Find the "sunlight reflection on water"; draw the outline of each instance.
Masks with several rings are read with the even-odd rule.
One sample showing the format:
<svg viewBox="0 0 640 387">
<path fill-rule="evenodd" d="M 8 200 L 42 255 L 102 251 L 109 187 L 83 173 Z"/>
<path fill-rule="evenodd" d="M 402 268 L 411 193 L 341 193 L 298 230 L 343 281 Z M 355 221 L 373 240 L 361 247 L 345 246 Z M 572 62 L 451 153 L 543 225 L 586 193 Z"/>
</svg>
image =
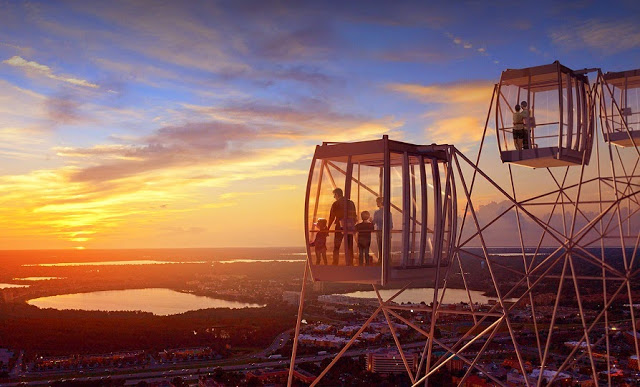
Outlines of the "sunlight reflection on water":
<svg viewBox="0 0 640 387">
<path fill-rule="evenodd" d="M 423 301 L 427 304 L 433 302 L 433 288 L 414 288 L 407 289 L 393 300 L 398 303 L 419 303 Z M 469 303 L 469 296 L 465 289 L 459 289 L 447 288 L 442 302 L 445 304 L 453 304 L 462 302 Z M 469 290 L 473 303 L 487 304 L 489 300 L 496 300 L 496 297 L 486 297 L 482 291 Z M 366 298 L 377 299 L 375 291 L 357 291 L 352 293 L 340 294 L 342 295 L 357 298 Z M 399 289 L 380 289 L 380 296 L 385 300 L 394 295 Z M 442 289 L 439 289 L 438 299 L 442 293 Z M 515 299 L 508 299 L 504 301 L 515 301 Z"/>
<path fill-rule="evenodd" d="M 208 263 L 205 261 L 185 261 L 181 262 L 175 261 L 168 261 L 146 260 L 129 260 L 125 261 L 107 261 L 85 262 L 76 262 L 54 263 L 26 264 L 21 266 L 28 267 L 32 266 L 49 267 L 81 266 L 95 266 L 128 265 L 144 265 L 167 264 L 199 264 Z"/>
<path fill-rule="evenodd" d="M 164 316 L 183 313 L 189 311 L 213 308 L 229 308 L 234 309 L 263 307 L 266 305 L 225 300 L 179 292 L 163 288 L 146 288 L 144 289 L 136 289 L 101 291 L 85 293 L 68 294 L 31 299 L 26 303 L 41 308 L 51 308 L 61 310 L 114 311 L 137 311 L 150 312 L 156 315 Z"/>
</svg>

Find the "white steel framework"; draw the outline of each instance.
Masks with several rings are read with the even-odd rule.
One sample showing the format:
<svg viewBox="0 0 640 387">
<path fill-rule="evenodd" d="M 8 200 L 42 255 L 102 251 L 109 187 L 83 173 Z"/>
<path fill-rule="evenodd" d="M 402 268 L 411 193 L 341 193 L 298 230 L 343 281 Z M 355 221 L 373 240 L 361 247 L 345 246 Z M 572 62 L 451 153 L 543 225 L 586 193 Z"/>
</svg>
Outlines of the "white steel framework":
<svg viewBox="0 0 640 387">
<path fill-rule="evenodd" d="M 617 385 L 617 370 L 627 367 L 640 369 L 640 290 L 639 247 L 640 239 L 640 152 L 637 145 L 623 148 L 605 141 L 606 124 L 600 114 L 600 130 L 594 134 L 591 162 L 572 166 L 532 169 L 507 163 L 501 167 L 493 145 L 488 149 L 490 121 L 498 96 L 495 86 L 479 149 L 473 160 L 451 145 L 451 167 L 458 198 L 458 226 L 451 264 L 435 271 L 433 277 L 405 283 L 391 298 L 383 299 L 380 285 L 372 284 L 378 303 L 371 315 L 311 385 L 317 385 L 375 320 L 383 316 L 404 363 L 408 377 L 413 385 L 425 384 L 455 359 L 465 364 L 465 369 L 457 380 L 460 386 L 474 373 L 481 373 L 497 385 L 507 385 L 506 379 L 487 367 L 497 359 L 510 366 L 521 378 L 519 383 L 529 386 L 550 385 L 559 379 L 580 373 L 589 377 L 597 385 Z M 422 337 L 419 365 L 415 371 L 405 357 L 406 344 L 395 328 L 394 321 L 405 324 Z M 422 305 L 399 305 L 393 301 L 410 286 L 424 286 L 431 283 L 434 289 Z M 488 305 L 475 304 L 472 288 L 473 277 L 481 274 L 496 301 Z M 589 95 L 601 109 L 606 98 L 613 98 L 605 79 L 597 69 L 597 80 Z M 309 269 L 307 264 L 304 275 L 290 369 L 294 369 Z M 445 295 L 455 287 L 464 288 L 469 302 L 462 308 L 452 308 L 444 303 Z M 489 192 L 502 199 L 494 206 L 477 206 Z M 458 326 L 445 337 L 441 331 L 448 326 Z M 428 316 L 419 322 L 413 317 L 417 312 Z M 506 241 L 512 241 L 509 249 L 499 249 Z"/>
</svg>

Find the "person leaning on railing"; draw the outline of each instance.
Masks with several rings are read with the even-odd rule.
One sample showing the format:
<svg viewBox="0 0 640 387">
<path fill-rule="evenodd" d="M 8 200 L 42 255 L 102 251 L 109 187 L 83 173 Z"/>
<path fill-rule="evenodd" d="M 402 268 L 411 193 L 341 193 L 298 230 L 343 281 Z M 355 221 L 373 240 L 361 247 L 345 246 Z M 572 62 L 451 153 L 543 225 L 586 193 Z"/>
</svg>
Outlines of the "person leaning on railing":
<svg viewBox="0 0 640 387">
<path fill-rule="evenodd" d="M 531 128 L 529 124 L 530 114 L 528 107 L 527 101 L 522 101 L 520 105 L 521 105 L 522 111 L 521 111 L 523 126 L 524 133 L 523 142 L 523 149 L 531 149 L 530 142 L 530 134 Z"/>
<path fill-rule="evenodd" d="M 514 144 L 517 150 L 522 150 L 523 148 L 524 139 L 526 134 L 524 127 L 524 118 L 522 113 L 520 110 L 520 105 L 517 104 L 513 113 L 513 134 Z"/>
</svg>

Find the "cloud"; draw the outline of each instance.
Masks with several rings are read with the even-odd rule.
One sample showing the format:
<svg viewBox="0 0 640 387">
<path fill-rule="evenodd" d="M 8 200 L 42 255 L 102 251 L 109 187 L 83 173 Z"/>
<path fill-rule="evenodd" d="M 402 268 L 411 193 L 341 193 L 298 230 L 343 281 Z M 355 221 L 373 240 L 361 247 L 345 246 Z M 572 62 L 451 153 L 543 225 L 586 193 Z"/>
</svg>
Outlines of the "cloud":
<svg viewBox="0 0 640 387">
<path fill-rule="evenodd" d="M 425 85 L 393 83 L 386 85 L 386 89 L 396 92 L 401 93 L 425 103 L 450 104 L 458 104 L 477 103 L 483 101 L 487 102 L 487 92 L 490 96 L 493 87 L 493 83 L 486 81 L 470 81 L 468 82 L 461 82 L 442 84 Z"/>
<path fill-rule="evenodd" d="M 451 46 L 448 41 L 441 39 L 441 33 L 428 33 L 425 39 L 417 39 L 414 41 L 408 41 L 394 42 L 387 47 L 380 49 L 372 55 L 374 59 L 395 62 L 426 63 L 445 63 L 449 61 L 463 58 L 469 55 L 469 53 Z"/>
<path fill-rule="evenodd" d="M 15 177 L 0 177 L 0 182 L 7 193 L 2 199 L 12 202 L 12 206 L 0 211 L 0 216 L 19 216 L 23 225 L 12 229 L 17 238 L 28 233 L 28 225 L 39 228 L 39 234 L 75 243 L 81 238 L 83 243 L 90 246 L 97 240 L 114 239 L 123 223 L 134 233 L 157 233 L 157 224 L 169 224 L 173 227 L 181 227 L 180 220 L 191 221 L 201 213 L 211 214 L 220 211 L 232 211 L 229 206 L 259 206 L 254 187 L 242 189 L 247 183 L 256 184 L 262 179 L 263 194 L 272 197 L 296 197 L 300 181 L 308 174 L 307 165 L 315 144 L 329 136 L 336 141 L 350 141 L 361 138 L 371 138 L 398 128 L 403 124 L 390 117 L 374 118 L 334 111 L 330 103 L 321 99 L 302 99 L 290 104 L 253 100 L 230 102 L 220 106 L 203 106 L 185 105 L 176 121 L 189 118 L 193 121 L 161 126 L 149 134 L 112 136 L 112 143 L 81 147 L 66 146 L 54 148 L 56 158 L 71 166 L 55 170 L 38 171 Z M 23 208 L 29 216 L 14 213 Z"/>
<path fill-rule="evenodd" d="M 331 84 L 343 80 L 333 76 L 331 76 L 321 71 L 320 69 L 312 67 L 299 65 L 288 67 L 271 71 L 264 74 L 265 78 L 273 77 L 284 80 L 291 80 L 310 84 L 320 86 Z"/>
<path fill-rule="evenodd" d="M 431 141 L 456 145 L 462 149 L 475 145 L 482 135 L 484 127 L 484 121 L 493 89 L 493 83 L 486 81 L 471 81 L 443 84 L 422 85 L 416 84 L 387 84 L 387 89 L 417 100 L 426 104 L 429 110 L 422 115 L 422 119 L 427 121 L 425 130 L 425 134 Z"/>
<path fill-rule="evenodd" d="M 224 106 L 207 106 L 185 105 L 191 115 L 196 114 L 220 121 L 247 124 L 258 128 L 263 135 L 272 139 L 307 140 L 321 141 L 328 137 L 335 141 L 354 141 L 379 136 L 401 127 L 403 123 L 391 117 L 374 118 L 353 114 L 336 112 L 328 102 L 317 98 L 301 98 L 294 104 L 278 104 L 252 100 L 241 102 L 231 102 Z"/>
<path fill-rule="evenodd" d="M 622 52 L 640 47 L 640 26 L 636 20 L 624 20 L 606 21 L 595 19 L 588 19 L 588 20 L 577 22 L 562 26 L 556 31 L 550 32 L 550 37 L 553 43 L 568 50 L 579 50 L 585 47 L 597 50 L 609 55 Z"/>
<path fill-rule="evenodd" d="M 289 31 L 278 31 L 260 36 L 256 36 L 252 39 L 248 41 L 252 48 L 253 53 L 263 57 L 280 61 L 294 59 L 297 61 L 304 58 L 308 59 L 316 57 L 326 57 L 330 50 L 337 43 L 337 39 L 332 30 L 326 23 L 317 20 L 311 23 Z"/>
<path fill-rule="evenodd" d="M 177 233 L 178 234 L 187 234 L 191 235 L 196 234 L 201 234 L 207 231 L 207 229 L 203 227 L 186 226 L 180 227 L 175 226 L 173 227 L 168 227 L 161 229 L 164 231 L 168 234 L 173 235 Z"/>
<path fill-rule="evenodd" d="M 18 87 L 0 78 L 0 166 L 0 172 L 18 169 L 26 169 L 29 164 L 24 162 L 28 160 L 43 160 L 51 154 L 47 144 L 50 139 L 51 132 L 42 128 L 42 123 L 46 121 L 48 115 L 42 103 L 46 100 L 46 96 L 29 90 Z M 20 163 L 16 163 L 19 159 Z"/>
<path fill-rule="evenodd" d="M 9 48 L 20 53 L 22 55 L 27 56 L 31 56 L 33 55 L 35 51 L 34 49 L 30 47 L 26 47 L 15 44 L 0 41 L 0 46 L 4 46 Z"/>
<path fill-rule="evenodd" d="M 471 142 L 476 143 L 481 139 L 484 127 L 484 119 L 479 116 L 462 116 L 460 117 L 452 117 L 435 120 L 430 126 L 428 130 L 434 142 L 441 143 L 447 143 L 457 145 Z"/>
<path fill-rule="evenodd" d="M 106 181 L 120 179 L 135 175 L 174 167 L 207 164 L 214 164 L 223 160 L 244 157 L 248 152 L 241 149 L 233 150 L 231 144 L 235 142 L 241 143 L 251 141 L 258 133 L 245 125 L 211 122 L 209 123 L 191 123 L 180 126 L 172 126 L 161 128 L 150 135 L 137 139 L 137 143 L 129 145 L 98 146 L 89 148 L 61 148 L 57 149 L 59 156 L 75 157 L 98 157 L 103 161 L 97 165 L 83 168 L 71 174 L 71 181 Z"/>
<path fill-rule="evenodd" d="M 46 112 L 41 107 L 43 102 L 46 101 L 46 96 L 27 89 L 19 87 L 5 80 L 0 79 L 0 127 L 7 126 L 24 126 L 26 122 L 30 125 L 46 117 Z"/>
<path fill-rule="evenodd" d="M 444 63 L 450 60 L 458 59 L 462 57 L 462 55 L 455 53 L 439 49 L 432 49 L 434 50 L 416 48 L 415 49 L 393 50 L 387 50 L 380 53 L 376 54 L 377 58 L 387 61 L 396 62 L 425 63 Z"/>
<path fill-rule="evenodd" d="M 50 119 L 54 122 L 64 124 L 68 124 L 77 122 L 81 120 L 83 116 L 80 111 L 80 107 L 84 104 L 79 99 L 69 94 L 63 94 L 55 96 L 47 98 L 45 105 Z"/>
<path fill-rule="evenodd" d="M 466 41 L 459 37 L 456 37 L 452 34 L 448 32 L 444 34 L 456 45 L 461 46 L 466 49 L 470 49 L 473 48 L 473 44 L 468 41 Z M 484 51 L 481 52 L 487 51 L 483 49 Z"/>
<path fill-rule="evenodd" d="M 45 65 L 32 61 L 28 61 L 19 56 L 14 56 L 2 62 L 11 66 L 21 68 L 28 72 L 32 72 L 42 74 L 48 78 L 64 82 L 78 86 L 93 88 L 99 88 L 98 85 L 85 80 L 76 78 L 63 76 L 54 74 L 51 68 Z"/>
<path fill-rule="evenodd" d="M 474 44 L 470 41 L 462 38 L 458 36 L 456 36 L 449 32 L 445 32 L 444 35 L 452 42 L 457 46 L 463 47 L 465 50 L 469 50 L 469 52 L 475 52 L 482 56 L 487 57 L 492 59 L 493 55 L 489 53 L 486 46 L 484 42 L 480 43 L 476 42 L 475 45 L 477 48 L 474 49 Z M 494 58 L 493 63 L 498 63 Z"/>
</svg>

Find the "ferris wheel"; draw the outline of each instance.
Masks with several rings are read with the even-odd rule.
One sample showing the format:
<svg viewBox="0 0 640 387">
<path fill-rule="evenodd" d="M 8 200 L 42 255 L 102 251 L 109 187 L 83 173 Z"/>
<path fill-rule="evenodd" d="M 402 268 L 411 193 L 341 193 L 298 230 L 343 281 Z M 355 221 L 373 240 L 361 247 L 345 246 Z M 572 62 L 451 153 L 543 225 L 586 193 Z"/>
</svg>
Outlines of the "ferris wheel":
<svg viewBox="0 0 640 387">
<path fill-rule="evenodd" d="M 386 322 L 409 380 L 414 385 L 424 384 L 456 363 L 458 386 L 478 372 L 495 384 L 546 385 L 583 376 L 597 384 L 611 385 L 631 370 L 640 370 L 640 268 L 638 249 L 640 237 L 640 70 L 604 74 L 598 69 L 572 70 L 556 62 L 549 65 L 504 71 L 493 92 L 480 146 L 476 154 L 467 155 L 452 145 L 415 145 L 388 139 L 351 143 L 324 143 L 317 147 L 310 169 L 305 202 L 305 231 L 308 259 L 304 275 L 289 375 L 291 386 L 304 308 L 306 280 L 370 284 L 377 298 L 377 306 L 311 385 L 316 385 L 378 319 Z M 431 286 L 419 304 L 401 305 L 393 301 L 410 287 Z M 406 326 L 425 343 L 412 354 L 395 324 Z M 467 296 L 464 304 L 447 303 L 447 294 L 462 289 Z M 493 303 L 478 303 L 477 289 L 493 295 Z M 385 286 L 397 289 L 391 297 L 382 297 Z M 492 368 L 498 363 L 507 375 Z M 499 198 L 497 203 L 487 203 L 487 198 Z M 596 82 L 590 83 L 588 75 L 594 73 Z"/>
</svg>

